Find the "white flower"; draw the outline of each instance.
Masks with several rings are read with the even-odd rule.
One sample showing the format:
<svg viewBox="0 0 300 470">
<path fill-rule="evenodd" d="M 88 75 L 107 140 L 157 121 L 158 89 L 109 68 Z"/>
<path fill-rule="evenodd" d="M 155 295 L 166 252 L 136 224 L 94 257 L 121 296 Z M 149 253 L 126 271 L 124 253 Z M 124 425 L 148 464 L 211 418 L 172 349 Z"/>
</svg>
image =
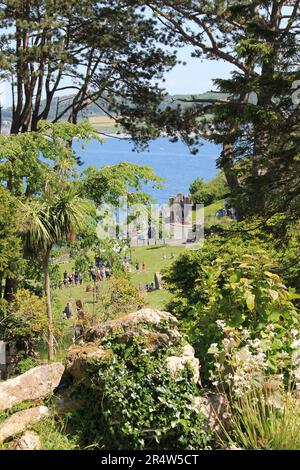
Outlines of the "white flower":
<svg viewBox="0 0 300 470">
<path fill-rule="evenodd" d="M 256 339 L 250 342 L 251 346 L 256 349 L 259 348 L 259 347 L 261 343 L 261 342 L 257 337 Z"/>
<path fill-rule="evenodd" d="M 243 338 L 246 340 L 250 337 L 250 333 L 249 330 L 245 329 L 242 331 Z"/>
<path fill-rule="evenodd" d="M 294 349 L 295 350 L 299 348 L 300 346 L 300 340 L 294 340 L 291 344 L 291 349 Z"/>
<path fill-rule="evenodd" d="M 293 337 L 293 338 L 297 338 L 297 337 L 299 333 L 300 332 L 296 329 L 292 329 L 291 332 L 291 333 Z"/>
<path fill-rule="evenodd" d="M 273 324 L 269 324 L 266 329 L 267 331 L 271 331 L 271 332 L 275 330 L 275 326 Z"/>
<path fill-rule="evenodd" d="M 222 320 L 217 320 L 216 323 L 219 328 L 223 330 L 225 327 L 226 329 L 226 323 Z"/>
<path fill-rule="evenodd" d="M 216 355 L 219 354 L 218 345 L 217 343 L 213 343 L 213 345 L 212 343 L 209 349 L 208 352 L 210 354 Z"/>
<path fill-rule="evenodd" d="M 300 365 L 300 354 L 298 352 L 294 352 L 292 355 L 292 363 L 295 367 L 296 366 Z"/>
<path fill-rule="evenodd" d="M 230 345 L 231 343 L 229 339 L 225 338 L 222 342 L 225 349 L 227 349 Z"/>
</svg>

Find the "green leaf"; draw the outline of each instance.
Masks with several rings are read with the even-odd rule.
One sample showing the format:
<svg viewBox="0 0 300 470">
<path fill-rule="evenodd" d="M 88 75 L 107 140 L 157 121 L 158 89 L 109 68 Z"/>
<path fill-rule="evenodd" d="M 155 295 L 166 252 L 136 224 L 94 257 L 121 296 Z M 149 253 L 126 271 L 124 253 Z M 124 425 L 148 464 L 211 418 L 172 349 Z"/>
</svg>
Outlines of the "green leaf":
<svg viewBox="0 0 300 470">
<path fill-rule="evenodd" d="M 255 295 L 253 294 L 249 291 L 248 290 L 245 294 L 245 298 L 248 309 L 252 312 L 255 310 Z"/>
</svg>

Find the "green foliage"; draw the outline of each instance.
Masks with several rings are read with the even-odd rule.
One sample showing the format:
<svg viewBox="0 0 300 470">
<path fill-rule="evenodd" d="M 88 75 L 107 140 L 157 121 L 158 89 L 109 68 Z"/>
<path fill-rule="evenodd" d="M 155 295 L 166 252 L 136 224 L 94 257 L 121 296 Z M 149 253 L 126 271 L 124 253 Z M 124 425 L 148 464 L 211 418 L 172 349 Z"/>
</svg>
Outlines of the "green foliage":
<svg viewBox="0 0 300 470">
<path fill-rule="evenodd" d="M 265 396 L 253 389 L 249 393 L 237 400 L 230 401 L 230 408 L 231 418 L 230 422 L 231 430 L 226 436 L 227 440 L 223 440 L 223 445 L 228 447 L 228 441 L 236 447 L 246 450 L 300 450 L 300 416 L 298 403 L 294 396 L 289 393 L 283 394 L 283 402 L 281 407 L 277 407 L 267 401 Z"/>
<path fill-rule="evenodd" d="M 193 204 L 204 204 L 206 207 L 220 200 L 224 199 L 229 192 L 229 189 L 225 181 L 224 175 L 222 173 L 209 182 L 205 183 L 203 179 L 197 178 L 191 185 L 189 190 L 193 200 Z"/>
<path fill-rule="evenodd" d="M 0 186 L 0 289 L 1 291 L 2 279 L 7 276 L 16 275 L 19 277 L 24 267 L 24 263 L 22 260 L 21 240 L 17 233 L 17 223 L 18 219 L 17 202 L 15 198 L 10 194 L 8 190 Z"/>
<path fill-rule="evenodd" d="M 9 409 L 0 411 L 0 424 L 4 421 L 9 417 L 14 414 L 20 411 L 21 411 L 37 406 L 37 402 L 31 401 L 26 401 L 14 406 Z"/>
<path fill-rule="evenodd" d="M 45 335 L 47 324 L 45 313 L 45 301 L 34 295 L 31 295 L 29 291 L 24 290 L 19 292 L 16 296 L 14 301 L 10 303 L 2 300 L 1 305 L 0 324 L 1 338 L 5 341 L 15 343 L 18 351 L 18 361 L 29 356 L 34 356 L 39 343 L 45 340 Z"/>
<path fill-rule="evenodd" d="M 7 302 L 1 299 L 0 308 L 0 331 L 1 337 L 4 341 L 11 342 L 16 345 L 17 351 L 17 362 L 26 360 L 20 368 L 24 367 L 34 361 L 39 348 L 41 344 L 46 344 L 47 320 L 45 313 L 46 308 L 44 299 L 32 294 L 27 290 L 19 290 L 12 302 Z M 53 331 L 58 338 L 62 331 L 62 326 L 60 318 L 56 318 L 54 322 Z M 31 363 L 36 365 L 35 361 Z"/>
<path fill-rule="evenodd" d="M 112 278 L 110 281 L 110 287 L 108 291 L 103 293 L 98 296 L 98 300 L 100 301 L 100 306 L 96 310 L 101 313 L 101 317 L 106 320 L 109 318 L 113 318 L 117 315 L 124 314 L 122 315 L 141 309 L 145 305 L 146 301 L 145 295 L 134 286 L 131 283 L 128 279 L 123 277 L 124 278 Z"/>
<path fill-rule="evenodd" d="M 38 360 L 34 357 L 30 356 L 26 358 L 19 361 L 15 370 L 15 374 L 18 375 L 24 374 L 26 372 L 33 368 L 37 367 L 39 364 Z"/>
<path fill-rule="evenodd" d="M 79 4 L 74 0 L 34 2 L 29 2 L 23 5 L 19 0 L 11 0 L 0 4 L 1 33 L 0 38 L 2 52 L 0 56 L 1 78 L 12 79 L 11 87 L 14 98 L 14 109 L 5 110 L 12 119 L 12 132 L 16 134 L 20 132 L 35 131 L 40 121 L 46 119 L 56 122 L 61 119 L 74 123 L 85 117 L 85 110 L 92 104 L 105 115 L 117 115 L 122 104 L 131 111 L 132 103 L 148 102 L 150 106 L 155 106 L 163 94 L 154 83 L 162 77 L 162 71 L 175 63 L 174 56 L 159 46 L 159 42 L 167 43 L 167 38 L 161 34 L 156 25 L 157 21 L 145 15 L 138 1 L 136 4 L 113 0 L 102 2 L 94 0 L 84 0 Z M 21 82 L 27 93 L 17 93 L 17 86 Z M 63 89 L 65 96 L 61 98 L 60 93 Z"/>
<path fill-rule="evenodd" d="M 148 129 L 153 137 L 153 127 L 157 129 L 156 135 L 164 132 L 175 140 L 180 137 L 197 153 L 203 136 L 223 147 L 218 163 L 219 167 L 224 173 L 230 189 L 231 202 L 240 220 L 252 216 L 271 216 L 275 213 L 281 213 L 287 221 L 300 219 L 299 181 L 299 153 L 300 125 L 298 100 L 299 94 L 299 73 L 298 66 L 299 36 L 295 33 L 299 26 L 298 4 L 294 2 L 294 8 L 286 8 L 285 2 L 257 1 L 242 2 L 238 0 L 210 2 L 193 2 L 189 0 L 174 3 L 166 0 L 147 2 L 155 15 L 160 18 L 163 31 L 177 43 L 191 46 L 193 58 L 224 61 L 235 68 L 229 79 L 214 79 L 220 95 L 206 100 L 193 95 L 190 99 L 182 99 L 176 108 L 160 109 L 154 116 L 147 112 L 144 139 Z M 132 114 L 132 123 L 138 118 Z M 186 108 L 186 101 L 191 106 Z"/>
<path fill-rule="evenodd" d="M 20 231 L 24 234 L 25 245 L 30 253 L 30 251 L 44 259 L 46 251 L 55 244 L 74 239 L 78 230 L 82 227 L 85 220 L 88 216 L 89 202 L 80 198 L 74 191 L 70 190 L 61 191 L 58 195 L 50 194 L 43 198 L 31 200 L 27 205 L 22 205 L 22 214 L 23 218 L 20 227 Z"/>
<path fill-rule="evenodd" d="M 114 335 L 105 340 L 104 346 L 109 352 L 107 360 L 99 362 L 89 362 L 89 381 L 79 384 L 74 392 L 76 396 L 84 401 L 84 408 L 79 411 L 77 417 L 73 415 L 73 425 L 77 425 L 74 432 L 80 432 L 81 441 L 85 446 L 93 444 L 95 448 L 114 449 L 118 450 L 127 449 L 163 449 L 167 450 L 194 449 L 207 449 L 209 445 L 210 432 L 205 426 L 205 421 L 202 415 L 192 407 L 193 397 L 198 393 L 192 379 L 192 372 L 187 368 L 175 378 L 167 371 L 165 362 L 168 355 L 172 354 L 172 347 L 168 346 L 162 347 L 152 354 L 147 350 L 149 338 L 141 336 L 137 338 L 131 336 L 124 342 Z"/>
<path fill-rule="evenodd" d="M 50 188 L 54 191 L 61 187 L 62 182 L 70 177 L 74 177 L 76 173 L 77 157 L 73 148 L 69 144 L 73 139 L 77 139 L 83 142 L 88 141 L 92 138 L 99 139 L 92 128 L 87 124 L 74 125 L 69 123 L 59 123 L 55 125 L 45 121 L 40 123 L 39 128 L 36 132 L 33 132 L 7 136 L 0 136 L 0 176 L 1 180 L 7 181 L 10 192 L 17 196 L 24 196 L 28 197 L 39 194 L 46 191 Z"/>
<path fill-rule="evenodd" d="M 127 197 L 128 204 L 145 203 L 149 203 L 152 199 L 142 189 L 144 184 L 152 183 L 153 187 L 160 188 L 163 179 L 157 176 L 151 168 L 146 166 L 141 166 L 127 162 L 123 162 L 113 166 L 106 166 L 100 169 L 94 167 L 90 167 L 83 173 L 82 190 L 83 195 L 94 201 L 97 206 L 107 202 L 117 207 L 120 197 Z"/>
<path fill-rule="evenodd" d="M 75 257 L 74 261 L 75 271 L 79 272 L 77 273 L 82 273 L 82 275 L 86 274 L 88 270 L 91 265 L 91 259 L 88 253 L 82 252 Z"/>
<path fill-rule="evenodd" d="M 175 262 L 174 266 L 166 275 L 166 280 L 169 284 L 176 297 L 171 307 L 175 315 L 182 321 L 183 325 L 196 349 L 203 366 L 202 371 L 204 379 L 208 380 L 208 373 L 213 361 L 206 357 L 208 349 L 212 343 L 219 345 L 222 339 L 221 330 L 216 327 L 216 321 L 224 321 L 229 328 L 240 329 L 249 329 L 252 339 L 264 334 L 265 328 L 271 323 L 275 325 L 276 334 L 268 358 L 270 367 L 276 368 L 277 353 L 281 353 L 283 349 L 290 350 L 291 339 L 287 334 L 290 330 L 299 328 L 298 319 L 299 314 L 293 301 L 298 297 L 293 290 L 288 290 L 277 273 L 271 250 L 267 253 L 254 243 L 243 243 L 238 239 L 222 245 L 219 240 L 207 242 L 204 250 L 184 254 Z"/>
<path fill-rule="evenodd" d="M 77 435 L 69 435 L 67 429 L 67 425 L 58 416 L 41 421 L 40 423 L 34 424 L 33 429 L 39 436 L 41 441 L 41 446 L 42 450 L 78 450 Z"/>
</svg>

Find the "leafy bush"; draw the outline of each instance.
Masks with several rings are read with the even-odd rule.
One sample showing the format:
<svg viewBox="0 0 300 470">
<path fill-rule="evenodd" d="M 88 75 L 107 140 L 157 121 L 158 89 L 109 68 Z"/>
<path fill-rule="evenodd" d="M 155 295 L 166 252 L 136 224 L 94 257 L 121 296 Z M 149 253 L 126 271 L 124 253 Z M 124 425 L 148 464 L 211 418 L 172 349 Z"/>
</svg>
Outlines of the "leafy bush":
<svg viewBox="0 0 300 470">
<path fill-rule="evenodd" d="M 196 349 L 202 365 L 203 378 L 208 381 L 209 371 L 213 366 L 213 361 L 207 357 L 207 351 L 212 343 L 218 346 L 222 343 L 222 330 L 216 327 L 216 322 L 224 321 L 227 327 L 239 331 L 247 329 L 252 340 L 262 337 L 266 328 L 270 324 L 274 325 L 275 331 L 271 349 L 268 353 L 268 361 L 270 368 L 275 367 L 278 356 L 283 350 L 290 351 L 292 339 L 288 333 L 293 330 L 299 330 L 299 314 L 293 302 L 298 297 L 293 290 L 288 290 L 279 275 L 275 273 L 276 266 L 272 259 L 272 251 L 268 254 L 253 243 L 243 244 L 232 241 L 222 247 L 217 241 L 207 243 L 203 252 L 194 252 L 183 254 L 165 276 L 170 287 L 177 296 L 170 307 L 174 313 L 182 322 L 185 329 L 188 333 L 190 340 Z M 216 248 L 220 256 L 216 258 Z"/>
<path fill-rule="evenodd" d="M 2 299 L 0 302 L 0 335 L 2 340 L 13 343 L 16 347 L 17 351 L 16 363 L 30 357 L 34 358 L 41 343 L 46 343 L 47 329 L 47 320 L 45 302 L 44 298 L 40 298 L 26 290 L 20 290 L 16 295 L 13 301 L 9 303 Z M 63 325 L 63 321 L 60 316 L 54 321 L 54 334 L 60 337 Z"/>
<path fill-rule="evenodd" d="M 281 407 L 281 391 L 290 383 L 298 385 L 300 381 L 300 349 L 299 328 L 285 329 L 278 322 L 265 324 L 263 329 L 258 330 L 227 327 L 224 321 L 220 320 L 216 324 L 222 332 L 222 342 L 212 344 L 208 352 L 214 357 L 214 363 L 211 372 L 211 377 L 213 385 L 229 391 L 233 397 L 242 397 L 250 391 L 255 390 L 266 398 L 267 402 L 277 407 Z"/>
<path fill-rule="evenodd" d="M 193 199 L 194 204 L 203 204 L 207 206 L 215 202 L 225 198 L 229 191 L 228 187 L 226 183 L 224 175 L 220 174 L 215 178 L 211 181 L 207 183 L 201 178 L 197 178 L 191 185 L 189 190 L 191 195 Z"/>
<path fill-rule="evenodd" d="M 38 366 L 39 364 L 36 358 L 34 357 L 28 357 L 24 359 L 23 359 L 18 363 L 15 371 L 16 375 L 20 375 L 23 374 L 29 370 L 33 368 Z"/>
<path fill-rule="evenodd" d="M 100 306 L 98 310 L 100 310 L 103 318 L 106 320 L 114 317 L 118 314 L 125 314 L 138 310 L 144 306 L 146 302 L 145 295 L 134 286 L 130 282 L 127 278 L 120 279 L 118 278 L 111 278 L 110 286 L 109 290 L 99 295 L 98 299 L 100 302 Z"/>
<path fill-rule="evenodd" d="M 19 360 L 34 355 L 38 344 L 45 339 L 47 328 L 47 322 L 45 304 L 45 300 L 31 294 L 28 290 L 22 290 L 17 293 L 13 302 L 9 303 L 2 301 L 0 315 L 0 326 L 1 338 L 5 341 L 14 343 L 18 351 Z"/>
<path fill-rule="evenodd" d="M 76 256 L 74 261 L 75 271 L 76 271 L 81 274 L 86 276 L 86 274 L 88 271 L 92 263 L 88 253 L 84 252 L 81 252 Z"/>
<path fill-rule="evenodd" d="M 100 362 L 90 361 L 88 379 L 80 383 L 75 390 L 74 395 L 84 402 L 84 406 L 70 422 L 75 428 L 75 432 L 80 433 L 82 445 L 108 449 L 203 449 L 208 448 L 210 436 L 204 417 L 193 408 L 193 399 L 197 392 L 196 386 L 193 382 L 191 369 L 187 368 L 175 378 L 166 368 L 166 357 L 177 351 L 168 346 L 161 347 L 154 353 L 149 354 L 148 345 L 149 337 L 129 337 L 126 342 L 120 342 L 120 338 L 111 335 L 101 345 L 109 351 L 108 358 Z"/>
</svg>

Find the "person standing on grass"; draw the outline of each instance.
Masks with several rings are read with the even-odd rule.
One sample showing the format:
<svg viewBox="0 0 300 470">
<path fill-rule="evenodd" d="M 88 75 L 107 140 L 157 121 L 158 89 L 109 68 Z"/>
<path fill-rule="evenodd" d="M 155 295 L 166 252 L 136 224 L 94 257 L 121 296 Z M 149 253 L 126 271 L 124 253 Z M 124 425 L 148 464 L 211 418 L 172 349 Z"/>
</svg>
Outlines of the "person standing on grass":
<svg viewBox="0 0 300 470">
<path fill-rule="evenodd" d="M 136 262 L 136 270 L 138 273 L 140 269 L 140 265 L 138 259 Z"/>
<path fill-rule="evenodd" d="M 146 269 L 146 265 L 144 260 L 142 263 L 142 269 L 145 273 Z"/>
<path fill-rule="evenodd" d="M 106 280 L 106 269 L 103 265 L 100 271 L 101 278 L 102 280 Z"/>
</svg>

